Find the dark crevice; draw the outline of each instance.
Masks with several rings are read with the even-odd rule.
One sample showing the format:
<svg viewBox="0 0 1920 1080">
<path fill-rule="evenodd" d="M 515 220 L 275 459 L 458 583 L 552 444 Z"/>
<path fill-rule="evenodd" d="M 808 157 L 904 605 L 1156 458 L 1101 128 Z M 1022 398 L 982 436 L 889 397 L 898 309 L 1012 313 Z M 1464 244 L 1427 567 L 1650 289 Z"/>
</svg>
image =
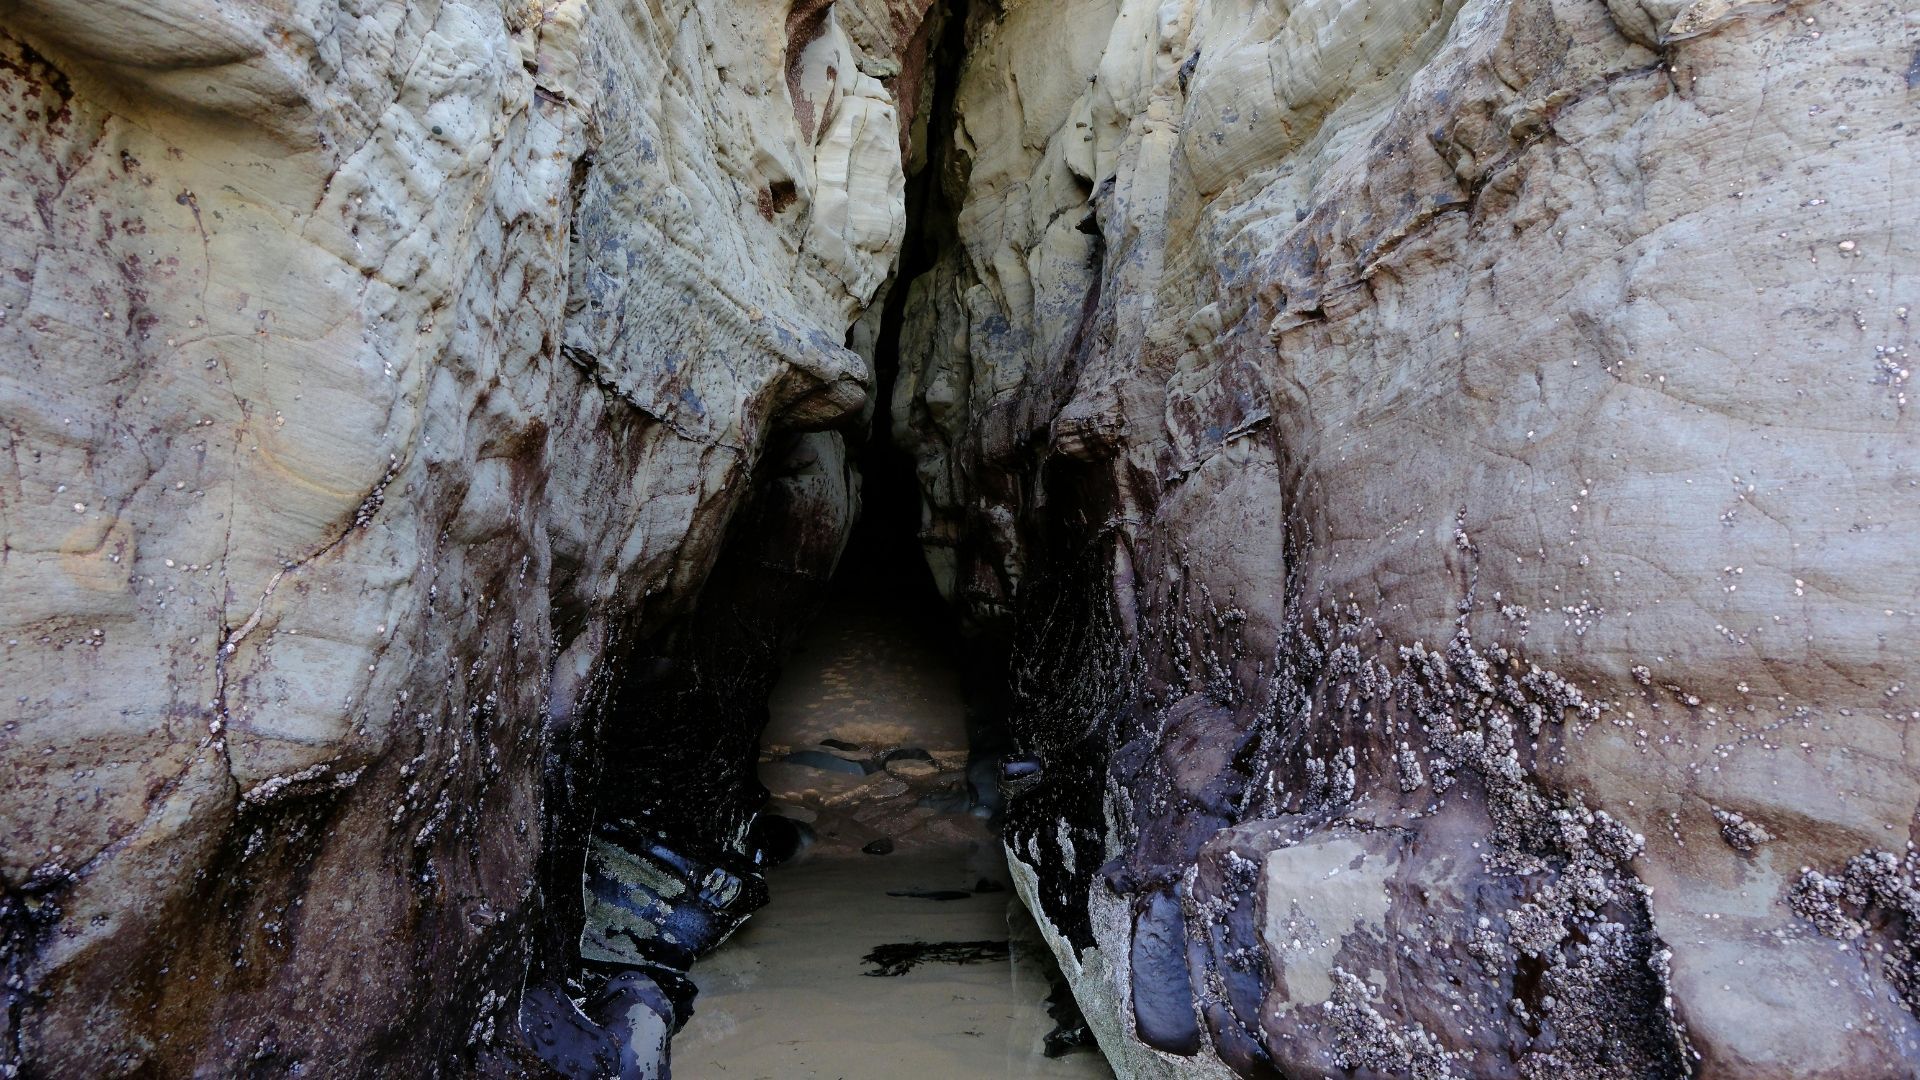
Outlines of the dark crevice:
<svg viewBox="0 0 1920 1080">
<path fill-rule="evenodd" d="M 956 92 L 967 19 L 965 0 L 929 13 L 930 93 L 915 92 L 925 122 L 902 127 L 926 141 L 906 188 L 907 229 L 898 263 L 876 314 L 872 408 L 839 431 L 778 434 L 765 449 L 694 606 L 670 625 L 641 637 L 630 630 L 597 684 L 597 701 L 550 732 L 542 918 L 519 1019 L 530 1059 L 564 1075 L 654 1076 L 633 1052 L 666 1039 L 690 1018 L 693 988 L 686 975 L 695 959 L 718 945 L 768 898 L 763 871 L 805 845 L 804 825 L 765 814 L 769 796 L 757 773 L 770 696 L 801 633 L 828 602 L 887 612 L 947 655 L 959 658 L 967 688 L 969 764 L 963 811 L 998 817 L 995 762 L 1012 747 L 1006 728 L 1005 644 L 963 636 L 955 612 L 940 595 L 922 549 L 922 503 L 914 456 L 894 442 L 892 404 L 911 285 L 958 243 L 956 218 L 966 163 L 952 154 Z M 802 51 L 823 29 L 828 5 L 800 0 L 789 19 L 788 75 L 795 83 Z M 796 199 L 792 181 L 780 180 L 758 195 L 758 212 L 775 217 Z M 585 631 L 593 613 L 564 607 L 555 630 L 565 641 Z M 570 580 L 576 569 L 556 565 L 556 578 Z"/>
<path fill-rule="evenodd" d="M 1110 536 L 1043 582 L 1037 617 L 961 621 L 970 596 L 943 597 L 928 564 L 928 535 L 914 447 L 896 444 L 894 402 L 913 285 L 959 249 L 958 211 L 971 163 L 955 146 L 956 100 L 969 16 L 967 0 L 955 0 L 930 12 L 924 33 L 931 76 L 911 92 L 921 114 L 901 130 L 922 145 L 905 147 L 907 225 L 898 262 L 874 316 L 872 403 L 864 415 L 834 431 L 777 434 L 763 451 L 694 607 L 662 630 L 601 630 L 622 638 L 584 711 L 553 725 L 547 768 L 547 842 L 541 872 L 544 910 L 519 1014 L 527 1069 L 576 1076 L 662 1076 L 672 1038 L 696 1007 L 690 969 L 770 899 L 765 870 L 806 852 L 817 837 L 809 824 L 773 813 L 759 773 L 772 693 L 802 634 L 823 612 L 866 613 L 953 662 L 966 721 L 964 778 L 923 750 L 824 741 L 816 748 L 785 749 L 779 762 L 871 775 L 906 757 L 937 773 L 940 793 L 918 797 L 917 807 L 1013 835 L 1003 792 L 1035 786 L 1040 753 L 1055 759 L 1041 792 L 1022 809 L 1029 836 L 1059 820 L 1098 821 L 1107 701 L 1088 701 L 1017 743 L 1009 720 L 1018 709 L 1047 709 L 1083 672 L 1068 670 L 1113 639 L 1109 603 L 1091 593 L 1112 550 Z M 1033 1051 L 1055 1056 L 1091 1046 L 1091 1036 L 1047 949 L 1020 953 L 1045 973 L 1053 992 L 1043 1005 L 1057 1026 Z M 1012 958 L 1007 941 L 902 943 L 867 959 L 896 976 L 923 962 L 980 963 Z M 1044 915 L 1077 945 L 1092 943 L 1082 897 L 1097 868 L 1088 864 L 1065 881 L 1043 866 Z M 955 901 L 1006 891 L 1004 867 L 966 888 L 875 889 L 881 899 Z M 824 24 L 826 5 L 800 0 L 789 21 L 788 74 Z M 783 179 L 759 194 L 757 212 L 775 217 L 795 199 L 792 183 Z M 587 631 L 596 614 L 561 605 L 555 631 L 565 641 Z M 1100 296 L 1088 298 L 1071 363 L 1085 362 Z M 898 859 L 892 837 L 879 836 L 852 858 Z M 963 535 L 948 553 L 981 563 L 985 541 Z M 1074 843 L 1099 851 L 1100 837 L 1075 823 Z M 1045 447 L 1036 441 L 1022 466 L 1039 466 Z M 1043 650 L 1017 669 L 1011 660 L 1020 649 Z M 1098 685 L 1125 686 L 1117 666 Z M 556 580 L 570 580 L 578 569 L 556 564 Z"/>
</svg>

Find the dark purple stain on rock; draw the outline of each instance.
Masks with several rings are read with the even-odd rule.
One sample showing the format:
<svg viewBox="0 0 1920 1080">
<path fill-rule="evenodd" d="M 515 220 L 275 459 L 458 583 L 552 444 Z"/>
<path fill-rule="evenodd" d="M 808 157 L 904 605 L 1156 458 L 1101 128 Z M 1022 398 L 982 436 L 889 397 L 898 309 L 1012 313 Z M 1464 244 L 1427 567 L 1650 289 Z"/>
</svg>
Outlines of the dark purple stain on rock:
<svg viewBox="0 0 1920 1080">
<path fill-rule="evenodd" d="M 1136 914 L 1131 949 L 1131 988 L 1136 1030 L 1141 1040 L 1150 1046 L 1174 1054 L 1193 1055 L 1201 1046 L 1187 961 L 1183 912 L 1178 897 L 1165 887 L 1147 897 L 1145 907 Z"/>
</svg>

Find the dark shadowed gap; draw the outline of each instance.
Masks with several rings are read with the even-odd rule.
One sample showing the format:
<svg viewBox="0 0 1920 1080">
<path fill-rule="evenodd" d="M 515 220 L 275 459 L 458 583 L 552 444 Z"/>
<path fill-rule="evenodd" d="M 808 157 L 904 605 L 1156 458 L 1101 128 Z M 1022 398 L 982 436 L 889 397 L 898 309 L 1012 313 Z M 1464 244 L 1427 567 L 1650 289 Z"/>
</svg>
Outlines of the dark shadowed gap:
<svg viewBox="0 0 1920 1080">
<path fill-rule="evenodd" d="M 670 1053 L 748 1054 L 712 1032 L 735 1009 L 786 1011 L 770 979 L 760 992 L 728 995 L 724 969 L 802 927 L 803 949 L 777 954 L 801 1001 L 818 1005 L 817 987 L 838 978 L 843 996 L 878 1022 L 924 1031 L 922 1073 L 1107 1076 L 1099 1056 L 1074 1053 L 1092 1042 L 1036 929 L 1014 899 L 999 837 L 998 761 L 1008 750 L 1005 644 L 968 638 L 937 586 L 922 549 L 922 501 L 914 456 L 894 442 L 892 408 L 911 284 L 958 242 L 952 180 L 966 162 L 950 159 L 955 95 L 965 38 L 966 1 L 935 13 L 923 165 L 907 179 L 907 234 L 875 330 L 873 406 L 864 422 L 833 432 L 780 432 L 769 440 L 696 602 L 661 631 L 624 643 L 629 654 L 608 680 L 607 704 L 583 730 L 559 729 L 549 768 L 545 919 L 521 1009 L 521 1029 L 536 1057 L 564 1075 L 660 1076 Z M 843 1040 L 814 1034 L 822 1075 L 863 1075 L 856 1033 Z M 868 978 L 867 954 L 920 958 L 884 981 Z M 784 1076 L 820 1071 L 796 1061 L 761 1063 Z M 974 1028 L 995 1028 L 1004 1045 L 981 1051 Z M 994 1019 L 945 1002 L 981 1002 Z M 1068 1053 L 1077 1065 L 1029 1066 Z M 820 919 L 839 919 L 832 933 L 811 926 Z"/>
<path fill-rule="evenodd" d="M 929 633 L 957 638 L 956 622 L 939 594 L 920 548 L 921 502 L 913 458 L 892 443 L 889 398 L 897 373 L 897 354 L 883 352 L 876 375 L 881 388 L 870 433 L 855 459 L 861 482 L 861 508 L 830 588 L 830 600 L 850 600 L 895 608 Z M 889 335 L 882 333 L 883 349 Z"/>
<path fill-rule="evenodd" d="M 887 405 L 897 369 L 897 307 L 880 337 L 877 371 L 882 403 L 857 458 L 863 479 L 862 510 L 818 617 L 800 637 L 771 692 L 757 766 L 768 800 L 757 827 L 769 903 L 688 973 L 699 990 L 695 1011 L 673 1045 L 674 1066 L 700 1076 L 1028 1076 L 1099 1080 L 1110 1075 L 1038 929 L 1015 897 L 1000 839 L 996 764 L 1007 741 L 992 673 L 975 664 L 956 615 L 940 595 L 921 550 L 921 499 L 911 457 L 892 443 Z"/>
<path fill-rule="evenodd" d="M 908 176 L 905 195 L 907 227 L 898 264 L 884 297 L 874 353 L 875 402 L 871 424 L 856 457 L 863 483 L 862 512 L 834 583 L 836 591 L 887 596 L 894 605 L 904 603 L 918 626 L 945 642 L 961 672 L 976 777 L 990 779 L 993 762 L 1014 748 L 1005 721 L 1009 706 L 1006 641 L 962 634 L 959 615 L 939 594 L 921 546 L 923 515 L 920 484 L 913 455 L 894 441 L 894 396 L 901 368 L 901 339 L 912 284 L 933 269 L 943 253 L 959 248 L 957 181 L 971 165 L 955 148 L 958 94 L 972 0 L 945 0 L 934 15 L 935 34 L 926 63 L 934 70 L 930 93 L 919 103 L 926 123 L 922 165 Z"/>
</svg>

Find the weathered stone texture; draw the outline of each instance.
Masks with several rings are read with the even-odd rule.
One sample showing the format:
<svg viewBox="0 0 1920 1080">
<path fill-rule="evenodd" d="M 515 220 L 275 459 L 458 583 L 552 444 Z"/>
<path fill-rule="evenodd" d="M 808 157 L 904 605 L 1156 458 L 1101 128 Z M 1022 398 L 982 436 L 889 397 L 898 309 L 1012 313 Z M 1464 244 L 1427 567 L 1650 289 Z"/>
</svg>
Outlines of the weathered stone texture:
<svg viewBox="0 0 1920 1080">
<path fill-rule="evenodd" d="M 1909 1074 L 1920 1059 L 1913 724 L 1917 449 L 1907 399 L 1920 278 L 1916 21 L 1894 1 L 1566 0 L 1010 0 L 1000 3 L 563 0 L 49 0 L 0 6 L 0 677 L 0 950 L 6 969 L 0 1069 L 52 1075 L 513 1070 L 512 1016 L 590 809 L 570 778 L 593 773 L 621 658 L 689 613 L 743 507 L 742 574 L 719 592 L 795 609 L 838 555 L 857 497 L 845 447 L 873 409 L 869 355 L 899 337 L 894 437 L 918 457 L 929 564 L 975 633 L 1006 648 L 1023 767 L 1007 820 L 1020 880 L 1116 1065 L 1137 1074 L 1848 1077 Z M 906 173 L 931 175 L 898 324 L 875 314 L 906 234 Z M 959 72 L 936 71 L 940 27 L 958 26 Z M 709 777 L 713 806 L 746 815 L 725 777 Z"/>
<path fill-rule="evenodd" d="M 946 179 L 960 241 L 913 289 L 895 410 L 898 438 L 919 449 L 931 562 L 977 623 L 1050 642 L 1060 589 L 1112 600 L 1112 638 L 1074 646 L 1136 673 L 1124 693 L 1099 695 L 1067 674 L 1036 674 L 1016 724 L 1058 777 L 1009 838 L 1083 975 L 1082 1001 L 1128 1068 L 1175 1070 L 1208 1058 L 1284 1074 L 1849 1076 L 1907 1074 L 1919 1058 L 1905 866 L 1920 784 L 1904 743 L 1916 709 L 1915 437 L 1907 397 L 1920 269 L 1914 17 L 1898 4 L 1610 4 L 1556 0 L 1278 4 L 1081 2 L 974 5 Z M 1208 1046 L 1190 1057 L 1159 1002 L 1143 1014 L 1138 919 L 1159 918 L 1168 895 L 1184 904 L 1194 1015 Z M 1213 702 L 1212 735 L 1188 741 L 1196 695 Z M 1161 1054 L 1117 1043 L 1148 1028 L 1171 1033 Z"/>
<path fill-rule="evenodd" d="M 780 12 L 750 3 L 650 5 L 622 0 L 216 3 L 77 0 L 0 8 L 0 423 L 0 678 L 10 699 L 0 745 L 0 858 L 8 995 L 0 1062 L 46 1075 L 389 1071 L 466 1059 L 506 1035 L 538 908 L 545 757 L 604 698 L 611 650 L 686 610 L 770 434 L 857 417 L 868 395 L 867 363 L 841 343 L 892 264 L 904 221 L 899 123 L 886 82 L 830 12 L 792 42 Z M 879 10 L 873 41 L 904 48 L 916 20 Z"/>
</svg>

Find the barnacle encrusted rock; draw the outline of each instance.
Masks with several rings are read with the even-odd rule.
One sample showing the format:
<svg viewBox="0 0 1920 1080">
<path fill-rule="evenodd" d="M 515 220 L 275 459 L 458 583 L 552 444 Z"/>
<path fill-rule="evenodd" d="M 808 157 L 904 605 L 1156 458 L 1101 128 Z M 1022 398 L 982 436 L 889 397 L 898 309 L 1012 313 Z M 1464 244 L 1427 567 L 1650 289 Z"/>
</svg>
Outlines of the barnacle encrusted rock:
<svg viewBox="0 0 1920 1080">
<path fill-rule="evenodd" d="M 897 439 L 918 449 L 930 562 L 973 623 L 1012 637 L 1019 737 L 1050 762 L 1043 786 L 1013 802 L 1009 845 L 1112 1056 L 1136 1073 L 1181 1073 L 1218 1060 L 1241 1072 L 1590 1076 L 1855 1076 L 1911 1073 L 1920 1024 L 1904 1003 L 1905 893 L 1839 866 L 1909 840 L 1920 783 L 1908 753 L 1920 575 L 1900 546 L 1917 525 L 1915 435 L 1906 395 L 1920 263 L 1912 228 L 1920 187 L 1897 168 L 1915 149 L 1912 20 L 1893 4 L 1568 3 L 1563 0 L 1318 0 L 1280 5 L 1033 0 L 973 6 L 945 175 L 952 244 L 912 283 L 894 411 Z M 1143 1053 L 1141 939 L 1175 900 L 1186 913 L 1186 991 L 1201 1048 L 1175 1037 Z M 1824 938 L 1872 923 L 1890 960 L 1866 962 Z M 1179 1031 L 1155 987 L 1152 1030 Z M 1320 1006 L 1344 985 L 1337 1024 Z"/>
</svg>

